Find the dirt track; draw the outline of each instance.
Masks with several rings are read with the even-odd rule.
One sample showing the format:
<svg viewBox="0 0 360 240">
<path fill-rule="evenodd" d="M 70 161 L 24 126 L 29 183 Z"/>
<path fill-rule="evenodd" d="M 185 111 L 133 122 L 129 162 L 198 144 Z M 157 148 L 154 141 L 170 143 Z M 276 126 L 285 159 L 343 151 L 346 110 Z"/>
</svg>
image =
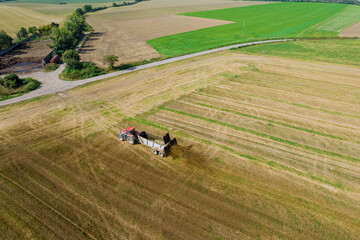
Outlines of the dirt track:
<svg viewBox="0 0 360 240">
<path fill-rule="evenodd" d="M 359 92 L 360 69 L 352 66 L 309 62 L 264 56 L 251 56 L 224 51 L 129 73 L 37 101 L 2 107 L 0 111 L 0 220 L 2 224 L 0 237 L 4 239 L 18 238 L 71 239 L 217 239 L 357 239 L 360 234 L 359 161 L 360 127 Z M 178 138 L 180 146 L 170 158 L 158 158 L 146 147 L 118 141 L 116 135 L 119 130 L 130 125 L 158 136 L 169 130 L 173 136 Z"/>
</svg>

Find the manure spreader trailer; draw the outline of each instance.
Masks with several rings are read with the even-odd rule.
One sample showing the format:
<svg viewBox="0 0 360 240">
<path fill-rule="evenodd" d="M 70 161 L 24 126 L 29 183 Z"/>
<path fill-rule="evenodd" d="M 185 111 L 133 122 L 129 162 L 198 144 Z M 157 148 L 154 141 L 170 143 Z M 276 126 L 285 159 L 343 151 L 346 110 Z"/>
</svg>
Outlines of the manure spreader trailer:
<svg viewBox="0 0 360 240">
<path fill-rule="evenodd" d="M 147 135 L 145 131 L 140 132 L 136 131 L 134 127 L 128 127 L 127 129 L 121 130 L 119 134 L 118 135 L 119 140 L 123 141 L 127 141 L 131 144 L 139 143 L 151 148 L 154 155 L 159 155 L 160 157 L 164 157 L 168 155 L 170 151 L 171 146 L 176 145 L 177 143 L 176 138 L 172 139 L 171 140 L 170 136 L 168 132 L 161 140 L 159 139 L 152 138 Z"/>
</svg>

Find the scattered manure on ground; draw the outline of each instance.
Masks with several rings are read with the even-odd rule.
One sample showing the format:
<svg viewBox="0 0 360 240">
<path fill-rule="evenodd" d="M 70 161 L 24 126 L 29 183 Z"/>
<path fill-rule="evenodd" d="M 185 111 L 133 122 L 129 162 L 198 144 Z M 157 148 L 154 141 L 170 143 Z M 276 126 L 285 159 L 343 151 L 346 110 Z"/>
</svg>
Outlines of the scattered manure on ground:
<svg viewBox="0 0 360 240">
<path fill-rule="evenodd" d="M 174 158 L 181 159 L 186 164 L 190 167 L 194 167 L 199 168 L 205 170 L 209 170 L 210 172 L 210 163 L 205 155 L 197 150 L 193 149 L 193 145 L 186 146 L 176 145 L 171 148 L 171 152 L 170 155 Z"/>
</svg>

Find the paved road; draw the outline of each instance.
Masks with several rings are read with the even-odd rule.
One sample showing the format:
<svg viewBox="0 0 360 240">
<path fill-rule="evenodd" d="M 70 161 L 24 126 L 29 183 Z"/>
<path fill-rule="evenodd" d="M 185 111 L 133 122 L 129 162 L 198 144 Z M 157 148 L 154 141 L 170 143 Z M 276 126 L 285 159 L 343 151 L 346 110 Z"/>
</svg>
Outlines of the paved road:
<svg viewBox="0 0 360 240">
<path fill-rule="evenodd" d="M 21 75 L 21 77 L 31 77 L 38 80 L 41 84 L 40 87 L 35 90 L 21 96 L 14 98 L 2 101 L 0 101 L 0 106 L 14 103 L 40 96 L 52 94 L 60 93 L 72 88 L 91 82 L 104 79 L 115 76 L 139 70 L 174 62 L 194 57 L 216 52 L 230 49 L 235 48 L 242 47 L 259 44 L 281 42 L 287 41 L 291 41 L 294 39 L 285 39 L 281 40 L 273 40 L 259 41 L 247 43 L 237 44 L 228 46 L 205 51 L 196 53 L 173 58 L 151 63 L 146 64 L 127 69 L 83 80 L 71 81 L 64 81 L 59 78 L 59 74 L 64 70 L 65 66 L 61 65 L 56 71 L 47 73 L 43 72 L 38 72 L 32 73 L 25 75 Z"/>
</svg>

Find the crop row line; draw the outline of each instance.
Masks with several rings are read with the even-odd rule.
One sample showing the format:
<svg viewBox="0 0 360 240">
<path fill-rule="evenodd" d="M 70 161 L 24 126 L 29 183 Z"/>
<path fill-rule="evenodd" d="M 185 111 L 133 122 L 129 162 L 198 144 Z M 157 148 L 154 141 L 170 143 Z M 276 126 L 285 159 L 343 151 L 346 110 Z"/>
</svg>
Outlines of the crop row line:
<svg viewBox="0 0 360 240">
<path fill-rule="evenodd" d="M 249 133 L 258 136 L 270 139 L 274 141 L 297 147 L 314 152 L 320 154 L 324 154 L 329 156 L 341 158 L 347 160 L 354 162 L 360 162 L 360 159 L 353 157 L 344 155 L 337 153 L 332 152 L 325 150 L 320 149 L 306 145 L 295 142 L 281 138 L 270 135 L 253 130 L 226 123 L 222 122 L 212 119 L 196 115 L 189 113 L 160 106 L 159 108 L 162 110 L 168 111 L 176 113 L 180 115 L 188 116 L 193 118 L 220 125 L 228 127 L 237 130 Z"/>
<path fill-rule="evenodd" d="M 286 113 L 284 111 L 280 111 L 276 109 L 272 108 L 265 107 L 261 105 L 253 104 L 251 104 L 243 102 L 236 101 L 233 99 L 232 99 L 225 97 L 220 98 L 211 94 L 206 94 L 202 92 L 192 92 L 192 94 L 206 98 L 210 98 L 222 101 L 226 100 L 228 102 L 232 102 L 238 104 L 244 105 L 246 106 L 259 108 L 268 111 L 276 112 L 282 114 Z M 316 118 L 308 117 L 302 115 L 296 114 L 292 114 L 299 117 L 309 119 L 312 121 L 317 120 L 315 121 L 321 122 L 326 124 L 330 124 L 339 127 L 354 130 L 360 130 L 357 128 L 352 127 L 345 125 L 343 125 L 331 122 L 332 123 L 325 121 L 326 120 Z M 360 144 L 360 141 L 358 141 L 356 142 Z"/>
<path fill-rule="evenodd" d="M 322 112 L 328 113 L 336 115 L 352 117 L 360 119 L 360 116 L 348 113 L 335 111 L 319 107 L 315 107 L 299 103 L 293 102 L 288 101 L 271 97 L 267 96 L 258 95 L 253 93 L 249 93 L 236 91 L 228 90 L 230 92 L 236 94 L 245 95 L 256 98 L 260 98 L 286 104 L 294 106 L 308 109 L 315 110 Z"/>
<path fill-rule="evenodd" d="M 286 127 L 311 133 L 322 136 L 329 137 L 335 139 L 342 140 L 346 140 L 344 138 L 325 133 L 309 129 L 300 127 L 277 121 L 261 117 L 259 117 L 251 115 L 236 111 L 224 108 L 222 108 L 206 104 L 202 103 L 196 102 L 197 105 L 213 109 L 222 110 L 220 111 L 231 113 L 245 117 L 254 119 L 259 120 L 265 121 L 271 123 L 280 125 Z"/>
</svg>

